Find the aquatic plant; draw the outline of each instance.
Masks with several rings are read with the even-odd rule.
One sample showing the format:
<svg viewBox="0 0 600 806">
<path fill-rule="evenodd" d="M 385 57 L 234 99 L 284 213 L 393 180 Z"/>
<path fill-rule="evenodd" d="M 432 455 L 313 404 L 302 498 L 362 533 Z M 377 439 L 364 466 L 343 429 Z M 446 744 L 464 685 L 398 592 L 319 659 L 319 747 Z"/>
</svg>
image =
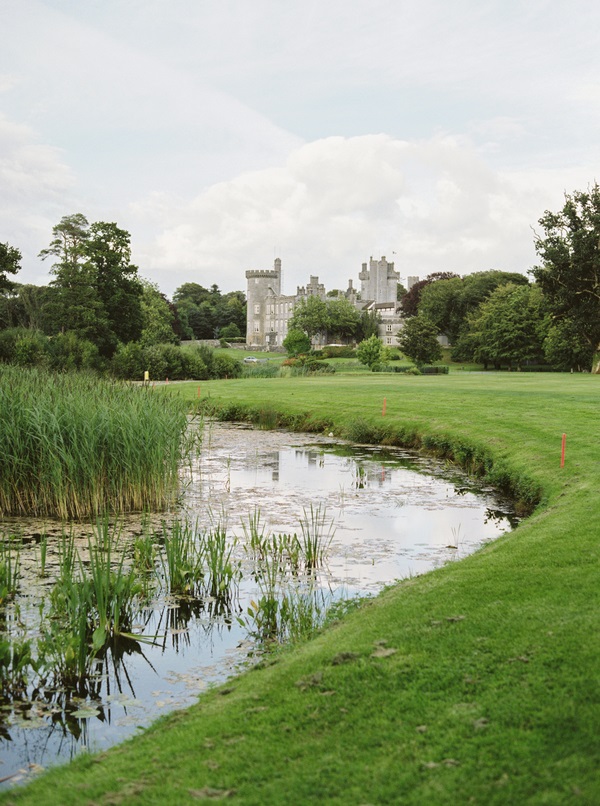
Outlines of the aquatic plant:
<svg viewBox="0 0 600 806">
<path fill-rule="evenodd" d="M 0 366 L 0 442 L 3 447 L 3 460 L 0 466 L 0 514 L 44 516 L 81 519 L 108 511 L 120 512 L 164 508 L 172 499 L 176 488 L 179 461 L 185 446 L 187 420 L 184 403 L 153 393 L 151 389 L 130 386 L 80 374 L 51 374 L 33 369 Z"/>
<path fill-rule="evenodd" d="M 143 590 L 136 577 L 135 569 L 125 567 L 125 553 L 122 548 L 115 559 L 113 553 L 114 548 L 118 548 L 119 538 L 119 530 L 111 531 L 106 518 L 96 524 L 95 540 L 88 540 L 89 556 L 89 588 L 92 623 L 94 627 L 92 634 L 92 647 L 94 651 L 100 650 L 110 638 L 126 635 L 130 636 L 131 629 L 136 610 L 134 604 L 136 596 Z"/>
<path fill-rule="evenodd" d="M 13 597 L 17 590 L 20 576 L 20 557 L 19 550 L 14 541 L 9 538 L 3 538 L 0 542 L 0 606 L 9 599 Z"/>
<path fill-rule="evenodd" d="M 308 570 L 317 568 L 322 564 L 334 534 L 333 520 L 328 522 L 325 508 L 319 505 L 315 507 L 311 504 L 309 510 L 304 509 L 303 516 L 300 521 L 301 531 L 301 544 L 305 565 Z"/>
<path fill-rule="evenodd" d="M 163 552 L 161 556 L 163 571 L 163 577 L 169 593 L 173 595 L 196 595 L 199 583 L 203 580 L 204 572 L 202 557 L 197 538 L 197 532 L 189 522 L 181 519 L 175 519 L 169 524 L 163 521 L 162 530 Z"/>
<path fill-rule="evenodd" d="M 234 561 L 232 554 L 234 546 L 228 539 L 225 529 L 219 524 L 204 535 L 202 546 L 207 572 L 206 592 L 216 600 L 228 600 L 231 595 L 232 584 L 238 581 L 240 574 L 239 562 Z"/>
</svg>

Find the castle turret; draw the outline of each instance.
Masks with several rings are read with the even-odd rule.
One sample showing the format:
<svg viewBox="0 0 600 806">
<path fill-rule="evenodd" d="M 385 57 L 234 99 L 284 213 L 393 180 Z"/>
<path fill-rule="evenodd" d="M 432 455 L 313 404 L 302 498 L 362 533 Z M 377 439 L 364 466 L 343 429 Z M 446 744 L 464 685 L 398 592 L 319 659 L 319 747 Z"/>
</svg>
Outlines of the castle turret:
<svg viewBox="0 0 600 806">
<path fill-rule="evenodd" d="M 270 270 L 246 270 L 247 288 L 247 322 L 246 345 L 263 346 L 267 343 L 267 333 L 269 329 L 267 321 L 267 297 L 279 296 L 281 292 L 281 261 L 278 257 L 274 262 L 274 268 Z"/>
<path fill-rule="evenodd" d="M 388 263 L 384 255 L 379 261 L 375 260 L 371 257 L 369 262 L 368 269 L 366 263 L 362 263 L 362 270 L 359 275 L 361 282 L 361 298 L 364 300 L 371 300 L 377 303 L 395 302 L 397 295 L 397 287 L 400 277 L 399 273 L 395 271 L 393 262 Z"/>
</svg>

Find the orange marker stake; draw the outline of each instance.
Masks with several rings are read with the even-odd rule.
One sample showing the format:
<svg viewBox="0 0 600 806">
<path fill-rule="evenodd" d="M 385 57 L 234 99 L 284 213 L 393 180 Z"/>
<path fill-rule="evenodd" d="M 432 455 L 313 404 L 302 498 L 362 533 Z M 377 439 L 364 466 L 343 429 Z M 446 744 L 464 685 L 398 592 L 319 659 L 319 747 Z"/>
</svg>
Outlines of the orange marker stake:
<svg viewBox="0 0 600 806">
<path fill-rule="evenodd" d="M 386 412 L 386 398 L 384 398 L 383 403 L 382 416 L 385 416 Z"/>
<path fill-rule="evenodd" d="M 201 396 L 201 388 L 199 385 L 197 388 L 197 397 L 200 398 Z"/>
<path fill-rule="evenodd" d="M 566 437 L 566 434 L 564 432 L 562 435 L 561 460 L 560 467 L 562 468 L 564 467 L 565 459 Z"/>
</svg>

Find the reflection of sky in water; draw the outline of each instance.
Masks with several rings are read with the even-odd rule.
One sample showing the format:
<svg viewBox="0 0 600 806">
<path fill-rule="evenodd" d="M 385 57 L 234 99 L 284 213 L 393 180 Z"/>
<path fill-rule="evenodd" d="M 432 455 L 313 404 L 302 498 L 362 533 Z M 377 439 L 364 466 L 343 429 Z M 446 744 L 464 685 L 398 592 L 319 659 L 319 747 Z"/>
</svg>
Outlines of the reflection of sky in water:
<svg viewBox="0 0 600 806">
<path fill-rule="evenodd" d="M 424 473 L 443 470 L 442 466 L 399 450 L 341 447 L 328 439 L 215 424 L 206 426 L 201 455 L 184 470 L 181 511 L 206 528 L 214 520 L 227 524 L 229 533 L 240 541 L 235 549 L 246 570 L 238 601 L 229 618 L 214 618 L 203 608 L 188 612 L 163 600 L 154 602 L 140 618 L 145 634 L 160 634 L 159 646 L 141 646 L 142 652 L 128 655 L 118 680 L 112 671 L 101 679 L 99 698 L 91 703 L 101 709 L 99 718 L 81 719 L 82 735 L 78 740 L 50 725 L 49 711 L 34 705 L 21 724 L 16 718 L 10 726 L 11 741 L 0 741 L 0 778 L 30 764 L 47 765 L 74 755 L 85 746 L 98 750 L 122 740 L 159 715 L 191 703 L 208 684 L 221 681 L 237 669 L 252 646 L 236 617 L 258 593 L 241 546 L 244 534 L 242 526 L 259 508 L 263 525 L 268 532 L 300 532 L 300 519 L 312 509 L 326 512 L 327 523 L 335 522 L 326 573 L 319 577 L 335 597 L 373 592 L 399 578 L 421 573 L 465 555 L 510 528 L 503 513 L 511 509 L 488 491 L 475 495 L 472 482 L 453 469 L 438 478 Z M 35 616 L 40 587 L 35 557 L 23 552 L 23 566 L 31 581 L 20 598 L 23 617 Z"/>
<path fill-rule="evenodd" d="M 310 507 L 324 509 L 335 528 L 328 567 L 331 574 L 330 585 L 347 585 L 353 592 L 374 590 L 396 579 L 430 570 L 446 561 L 464 556 L 511 527 L 506 517 L 488 518 L 489 512 L 510 511 L 510 506 L 489 493 L 473 493 L 473 483 L 452 468 L 452 479 L 423 474 L 443 470 L 442 466 L 401 450 L 358 448 L 355 455 L 336 455 L 336 445 L 327 439 L 212 425 L 205 438 L 205 449 L 198 465 L 191 470 L 184 506 L 201 519 L 224 517 L 235 533 L 242 534 L 239 524 L 260 508 L 262 523 L 268 523 L 270 532 L 300 532 L 299 520 Z"/>
</svg>

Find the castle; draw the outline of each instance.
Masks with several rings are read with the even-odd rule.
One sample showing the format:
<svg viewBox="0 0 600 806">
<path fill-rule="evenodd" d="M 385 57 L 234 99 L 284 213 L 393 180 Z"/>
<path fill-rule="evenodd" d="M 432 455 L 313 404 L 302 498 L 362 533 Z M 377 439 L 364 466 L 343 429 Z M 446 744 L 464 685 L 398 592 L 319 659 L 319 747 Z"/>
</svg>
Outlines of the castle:
<svg viewBox="0 0 600 806">
<path fill-rule="evenodd" d="M 318 276 L 311 276 L 306 286 L 298 286 L 295 296 L 281 294 L 281 260 L 277 257 L 271 270 L 246 270 L 247 288 L 247 326 L 246 343 L 248 347 L 255 349 L 275 350 L 280 349 L 288 331 L 288 324 L 297 304 L 311 296 L 316 296 L 324 300 L 327 296 L 324 284 L 320 283 Z M 363 263 L 359 278 L 361 285 L 360 294 L 355 290 L 351 279 L 344 295 L 360 312 L 376 312 L 379 320 L 378 333 L 384 344 L 392 346 L 396 344 L 396 336 L 402 326 L 396 289 L 401 275 L 395 271 L 393 262 L 388 262 L 385 257 L 375 261 L 371 256 L 369 264 Z"/>
</svg>

